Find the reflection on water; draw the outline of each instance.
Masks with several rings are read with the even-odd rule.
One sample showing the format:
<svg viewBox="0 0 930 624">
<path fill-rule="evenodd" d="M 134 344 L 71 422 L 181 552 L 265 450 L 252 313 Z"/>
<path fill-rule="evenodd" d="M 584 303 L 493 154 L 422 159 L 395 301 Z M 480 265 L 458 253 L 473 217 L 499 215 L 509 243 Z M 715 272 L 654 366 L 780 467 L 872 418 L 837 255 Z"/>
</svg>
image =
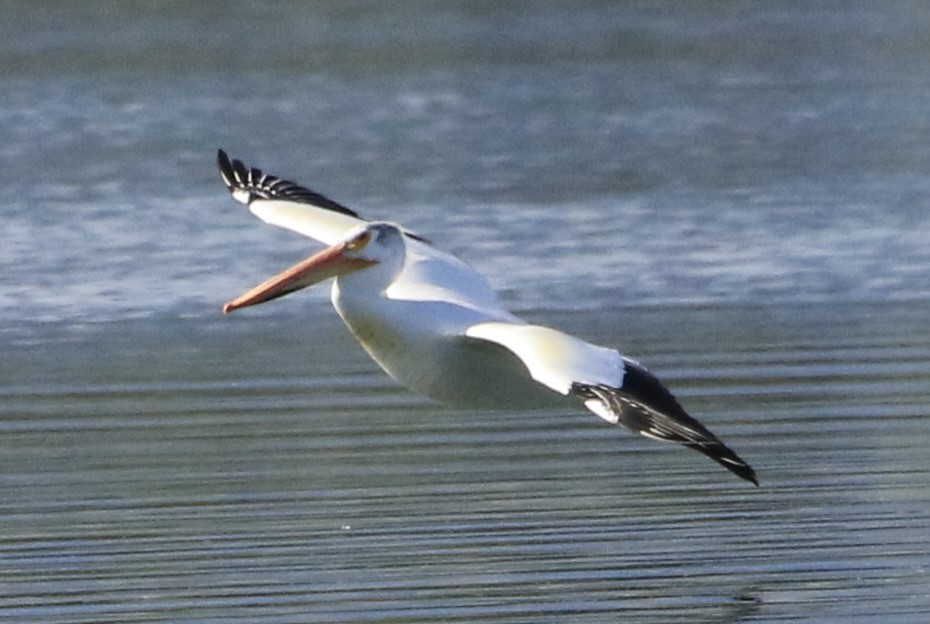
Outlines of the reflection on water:
<svg viewBox="0 0 930 624">
<path fill-rule="evenodd" d="M 509 622 L 614 621 L 618 614 L 645 622 L 773 620 L 872 621 L 887 613 L 901 614 L 895 621 L 923 621 L 930 605 L 926 594 L 930 490 L 927 461 L 930 340 L 926 305 L 707 308 L 543 315 L 537 318 L 605 343 L 620 344 L 663 376 L 687 405 L 756 467 L 763 486 L 749 487 L 696 453 L 627 435 L 584 412 L 477 412 L 444 408 L 408 394 L 379 373 L 329 313 L 309 324 L 299 317 L 163 320 L 83 327 L 47 326 L 9 335 L 12 351 L 4 358 L 0 440 L 2 536 L 0 543 L 0 615 L 11 621 L 76 622 L 175 621 L 482 621 Z"/>
</svg>

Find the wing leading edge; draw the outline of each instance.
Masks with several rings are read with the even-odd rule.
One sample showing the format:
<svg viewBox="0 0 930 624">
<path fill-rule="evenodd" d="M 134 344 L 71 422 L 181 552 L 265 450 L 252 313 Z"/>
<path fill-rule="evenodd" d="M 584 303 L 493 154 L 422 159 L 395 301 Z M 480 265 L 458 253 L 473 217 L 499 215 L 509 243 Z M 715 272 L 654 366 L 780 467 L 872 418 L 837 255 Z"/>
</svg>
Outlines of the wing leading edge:
<svg viewBox="0 0 930 624">
<path fill-rule="evenodd" d="M 246 167 L 240 160 L 230 159 L 223 149 L 219 149 L 217 159 L 221 178 L 234 199 L 248 206 L 251 212 L 264 222 L 299 233 L 328 245 L 334 244 L 343 238 L 347 232 L 365 221 L 354 211 L 312 190 L 285 179 L 265 173 L 259 169 Z"/>
</svg>

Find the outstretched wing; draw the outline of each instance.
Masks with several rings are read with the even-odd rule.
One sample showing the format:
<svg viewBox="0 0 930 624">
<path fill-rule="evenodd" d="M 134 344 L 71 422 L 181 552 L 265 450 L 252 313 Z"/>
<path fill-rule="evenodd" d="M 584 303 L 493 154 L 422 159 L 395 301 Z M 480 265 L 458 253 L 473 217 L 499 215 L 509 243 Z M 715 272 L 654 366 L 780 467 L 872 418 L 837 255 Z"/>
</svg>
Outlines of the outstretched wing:
<svg viewBox="0 0 930 624">
<path fill-rule="evenodd" d="M 690 416 L 658 379 L 639 364 L 624 358 L 625 371 L 623 384 L 619 387 L 575 383 L 572 388 L 572 394 L 579 396 L 591 410 L 647 437 L 663 441 L 675 442 L 701 452 L 741 478 L 758 485 L 756 474 L 749 464 L 743 460 L 697 420 Z"/>
<path fill-rule="evenodd" d="M 221 178 L 234 199 L 247 205 L 251 212 L 267 223 L 297 232 L 330 246 L 342 240 L 349 231 L 367 221 L 352 210 L 312 190 L 295 183 L 247 166 L 239 159 L 230 159 L 224 150 L 219 149 L 217 159 Z M 422 237 L 404 229 L 408 252 L 404 270 L 387 291 L 389 297 L 429 300 L 434 299 L 452 300 L 466 305 L 485 306 L 496 306 L 496 297 L 486 280 L 458 258 L 435 247 Z"/>
<path fill-rule="evenodd" d="M 287 180 L 265 173 L 259 169 L 246 167 L 240 160 L 231 160 L 221 148 L 216 156 L 221 177 L 234 199 L 248 206 L 250 211 L 266 223 L 294 231 L 329 245 L 335 244 L 350 230 L 365 221 L 354 211 L 312 190 Z"/>
<path fill-rule="evenodd" d="M 468 327 L 466 336 L 496 343 L 510 350 L 524 363 L 533 379 L 564 395 L 578 396 L 591 411 L 609 422 L 622 425 L 645 436 L 658 440 L 676 442 L 705 454 L 738 476 L 758 485 L 757 478 L 752 468 L 699 422 L 688 414 L 659 380 L 639 364 L 620 355 L 617 351 L 596 346 L 558 331 L 544 327 L 500 322 L 485 322 Z"/>
<path fill-rule="evenodd" d="M 622 383 L 624 375 L 624 361 L 617 351 L 597 346 L 551 328 L 516 322 L 489 321 L 475 324 L 466 329 L 466 336 L 499 344 L 512 352 L 524 363 L 533 379 L 563 395 L 570 395 L 574 383 L 579 382 L 591 385 L 607 385 L 618 386 Z"/>
</svg>

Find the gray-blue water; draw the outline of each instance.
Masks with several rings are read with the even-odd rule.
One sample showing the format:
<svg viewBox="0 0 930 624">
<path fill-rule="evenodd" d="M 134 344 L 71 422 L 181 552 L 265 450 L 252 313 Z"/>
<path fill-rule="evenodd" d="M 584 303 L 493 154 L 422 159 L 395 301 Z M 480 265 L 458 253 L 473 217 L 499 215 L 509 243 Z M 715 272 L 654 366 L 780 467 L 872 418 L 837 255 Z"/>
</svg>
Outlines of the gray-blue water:
<svg viewBox="0 0 930 624">
<path fill-rule="evenodd" d="M 923 3 L 434 2 L 228 3 L 11 3 L 0 26 L 0 154 L 4 171 L 0 263 L 0 621 L 21 622 L 777 622 L 926 622 L 930 614 L 930 407 L 930 9 Z M 694 413 L 756 467 L 763 485 L 755 490 L 694 452 L 628 435 L 583 411 L 489 412 L 439 407 L 396 386 L 370 362 L 329 308 L 325 287 L 222 318 L 221 303 L 316 249 L 300 236 L 263 225 L 227 196 L 214 169 L 216 147 L 269 171 L 300 181 L 374 218 L 397 220 L 461 256 L 489 276 L 507 306 L 526 317 L 620 349 L 655 370 Z"/>
</svg>

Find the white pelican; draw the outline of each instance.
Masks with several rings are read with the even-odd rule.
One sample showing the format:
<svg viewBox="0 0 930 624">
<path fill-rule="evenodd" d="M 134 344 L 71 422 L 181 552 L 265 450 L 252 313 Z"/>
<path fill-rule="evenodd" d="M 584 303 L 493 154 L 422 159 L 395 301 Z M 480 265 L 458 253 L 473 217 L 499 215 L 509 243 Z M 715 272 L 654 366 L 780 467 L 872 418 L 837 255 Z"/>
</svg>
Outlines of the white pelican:
<svg viewBox="0 0 930 624">
<path fill-rule="evenodd" d="M 224 313 L 280 297 L 332 277 L 331 300 L 337 312 L 370 356 L 392 377 L 410 389 L 441 401 L 462 405 L 513 408 L 551 404 L 560 397 L 576 400 L 609 423 L 620 424 L 647 437 L 679 443 L 703 453 L 743 479 L 759 484 L 752 468 L 682 408 L 669 391 L 641 365 L 614 350 L 591 344 L 556 330 L 528 323 L 502 309 L 485 279 L 459 259 L 434 247 L 426 240 L 392 223 L 366 221 L 353 211 L 309 189 L 247 166 L 218 150 L 219 173 L 233 198 L 245 204 L 261 220 L 302 234 L 329 246 L 225 304 Z"/>
</svg>

